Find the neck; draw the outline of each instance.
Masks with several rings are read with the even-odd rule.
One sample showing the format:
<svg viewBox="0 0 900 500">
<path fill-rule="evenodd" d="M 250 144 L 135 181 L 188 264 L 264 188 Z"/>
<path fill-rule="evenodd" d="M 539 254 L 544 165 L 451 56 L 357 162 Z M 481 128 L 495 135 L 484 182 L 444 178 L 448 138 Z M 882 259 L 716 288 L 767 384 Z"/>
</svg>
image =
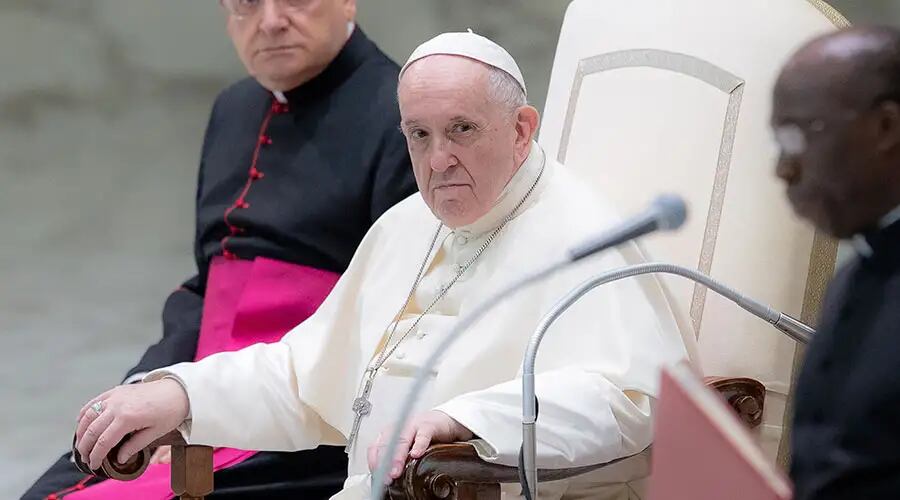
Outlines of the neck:
<svg viewBox="0 0 900 500">
<path fill-rule="evenodd" d="M 265 80 L 257 79 L 264 88 L 271 92 L 276 92 L 285 93 L 295 89 L 307 83 L 322 73 L 328 67 L 328 63 L 308 70 L 285 79 L 278 81 Z M 329 60 L 329 64 L 334 58 L 338 54 L 334 54 Z"/>
</svg>

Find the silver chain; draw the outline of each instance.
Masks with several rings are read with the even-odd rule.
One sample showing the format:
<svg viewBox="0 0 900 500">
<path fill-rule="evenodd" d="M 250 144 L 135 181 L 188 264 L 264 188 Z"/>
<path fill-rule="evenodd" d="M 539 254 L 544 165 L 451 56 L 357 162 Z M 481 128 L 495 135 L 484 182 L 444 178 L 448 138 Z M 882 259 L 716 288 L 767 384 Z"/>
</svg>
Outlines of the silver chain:
<svg viewBox="0 0 900 500">
<path fill-rule="evenodd" d="M 542 162 L 541 168 L 535 180 L 523 197 L 502 221 L 500 225 L 489 234 L 483 243 L 469 259 L 460 267 L 450 282 L 440 288 L 439 292 L 431 302 L 396 343 L 390 346 L 392 340 L 403 314 L 411 301 L 424 276 L 424 272 L 443 226 L 440 222 L 407 298 L 397 314 L 383 349 L 374 363 L 366 371 L 373 376 L 406 338 L 414 331 L 424 316 L 448 293 L 450 289 L 484 252 L 508 223 L 512 220 L 532 193 L 540 180 L 544 171 L 544 162 Z"/>
</svg>

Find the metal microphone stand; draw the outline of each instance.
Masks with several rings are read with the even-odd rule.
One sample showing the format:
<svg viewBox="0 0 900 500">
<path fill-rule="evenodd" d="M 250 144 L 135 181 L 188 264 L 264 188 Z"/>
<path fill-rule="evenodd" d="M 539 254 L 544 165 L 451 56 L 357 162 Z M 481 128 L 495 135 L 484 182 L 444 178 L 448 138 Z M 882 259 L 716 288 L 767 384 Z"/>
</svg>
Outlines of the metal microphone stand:
<svg viewBox="0 0 900 500">
<path fill-rule="evenodd" d="M 537 498 L 537 477 L 535 424 L 537 416 L 537 406 L 534 383 L 534 368 L 537 351 L 544 336 L 551 325 L 571 306 L 590 291 L 601 285 L 627 278 L 645 274 L 663 273 L 681 276 L 701 284 L 735 303 L 752 314 L 767 321 L 774 327 L 792 339 L 802 344 L 807 344 L 815 332 L 813 328 L 790 316 L 743 295 L 732 288 L 698 271 L 675 265 L 660 263 L 646 263 L 613 270 L 590 279 L 576 288 L 561 300 L 545 315 L 532 337 L 523 360 L 523 402 L 523 447 L 522 452 L 525 483 L 523 487 L 529 491 L 531 500 Z"/>
</svg>

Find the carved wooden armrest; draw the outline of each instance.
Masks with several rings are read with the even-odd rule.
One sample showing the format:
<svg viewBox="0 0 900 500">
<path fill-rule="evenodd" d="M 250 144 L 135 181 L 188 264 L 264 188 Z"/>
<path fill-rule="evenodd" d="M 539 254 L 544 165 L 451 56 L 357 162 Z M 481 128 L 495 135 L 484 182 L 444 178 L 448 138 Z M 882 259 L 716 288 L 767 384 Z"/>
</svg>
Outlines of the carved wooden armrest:
<svg viewBox="0 0 900 500">
<path fill-rule="evenodd" d="M 519 482 L 518 468 L 481 461 L 474 442 L 432 445 L 421 458 L 408 460 L 402 475 L 392 483 L 388 490 L 389 500 L 425 500 L 468 499 L 491 500 L 500 498 L 500 484 Z M 541 479 L 545 481 L 561 480 L 587 473 L 625 459 L 624 458 L 607 463 L 563 469 L 542 469 L 538 471 Z"/>
<path fill-rule="evenodd" d="M 472 443 L 436 444 L 429 448 L 421 458 L 407 461 L 403 474 L 389 486 L 388 495 L 391 500 L 499 500 L 501 483 L 519 483 L 518 468 L 484 462 L 479 457 L 475 447 Z M 749 428 L 754 428 L 761 423 L 764 405 L 765 387 L 754 379 L 740 378 L 706 377 L 705 384 L 720 393 L 728 404 Z M 576 468 L 539 470 L 539 476 L 542 481 L 552 481 L 574 477 L 611 464 L 612 463 Z"/>
<path fill-rule="evenodd" d="M 762 422 L 766 390 L 763 384 L 756 380 L 749 378 L 721 377 L 706 377 L 704 381 L 706 386 L 718 392 L 725 400 L 728 405 L 750 430 L 759 426 Z"/>
<path fill-rule="evenodd" d="M 116 460 L 120 444 L 113 448 L 104 460 L 100 468 L 91 471 L 73 445 L 73 457 L 76 467 L 83 472 L 105 478 L 126 481 L 133 480 L 141 476 L 148 466 L 153 451 L 159 446 L 168 445 L 172 446 L 171 463 L 171 490 L 183 500 L 191 500 L 200 499 L 213 492 L 213 447 L 194 445 L 187 445 L 179 432 L 173 431 L 157 440 L 122 464 Z"/>
</svg>

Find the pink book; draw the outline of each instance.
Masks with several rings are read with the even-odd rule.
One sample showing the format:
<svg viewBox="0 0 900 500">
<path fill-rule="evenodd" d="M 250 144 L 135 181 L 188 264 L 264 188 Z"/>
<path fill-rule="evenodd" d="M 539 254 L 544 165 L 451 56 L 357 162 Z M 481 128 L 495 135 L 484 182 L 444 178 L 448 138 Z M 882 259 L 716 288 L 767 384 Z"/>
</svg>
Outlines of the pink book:
<svg viewBox="0 0 900 500">
<path fill-rule="evenodd" d="M 663 370 L 659 401 L 656 409 L 655 434 L 652 456 L 652 472 L 649 482 L 649 500 L 790 500 L 792 496 L 790 483 L 765 457 L 743 425 L 716 393 L 706 387 L 700 379 L 685 364 Z"/>
</svg>

